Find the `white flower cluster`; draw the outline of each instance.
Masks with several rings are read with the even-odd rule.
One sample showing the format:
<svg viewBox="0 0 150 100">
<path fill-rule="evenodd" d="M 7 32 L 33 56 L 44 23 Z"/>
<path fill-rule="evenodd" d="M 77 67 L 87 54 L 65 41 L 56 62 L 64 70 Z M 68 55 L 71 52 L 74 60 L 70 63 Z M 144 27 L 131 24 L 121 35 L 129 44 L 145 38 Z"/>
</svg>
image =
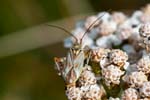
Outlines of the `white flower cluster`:
<svg viewBox="0 0 150 100">
<path fill-rule="evenodd" d="M 143 83 L 141 89 L 140 87 L 140 92 L 143 97 L 150 97 L 150 82 L 145 82 L 144 85 Z"/>
<path fill-rule="evenodd" d="M 138 71 L 141 71 L 145 73 L 146 74 L 150 74 L 150 56 L 146 55 L 144 56 L 138 61 L 137 66 Z"/>
<path fill-rule="evenodd" d="M 141 47 L 142 45 L 145 49 L 146 48 L 147 51 L 150 51 L 150 23 L 148 22 L 146 23 L 141 25 L 140 30 L 139 28 L 139 32 L 141 37 Z"/>
<path fill-rule="evenodd" d="M 105 80 L 105 84 L 108 86 L 112 85 L 110 84 L 118 85 L 120 84 L 120 80 L 121 76 L 125 73 L 123 70 L 123 69 L 130 64 L 127 62 L 128 58 L 128 55 L 124 52 L 122 50 L 116 49 L 111 49 L 113 50 L 108 49 L 104 49 L 100 48 L 100 49 L 95 50 L 97 51 L 93 51 L 92 56 L 93 57 L 92 60 L 94 59 L 94 61 L 98 61 L 99 62 L 102 75 L 101 77 Z M 97 59 L 98 58 L 100 59 Z"/>
<path fill-rule="evenodd" d="M 136 11 L 129 17 L 124 14 L 125 13 L 119 12 L 114 12 L 111 14 L 107 12 L 100 12 L 99 14 L 88 17 L 87 18 L 85 21 L 78 22 L 75 29 L 71 32 L 79 39 L 81 39 L 81 38 L 88 28 L 88 31 L 88 32 L 83 39 L 82 43 L 83 43 L 84 46 L 84 43 L 91 48 L 93 48 L 96 46 L 104 48 L 113 48 L 113 46 L 117 46 L 122 44 L 123 43 L 127 40 L 129 41 L 127 42 L 131 42 L 136 44 L 139 39 L 139 33 L 138 35 L 139 28 L 141 23 L 145 23 L 142 20 L 143 15 L 148 12 L 146 10 L 146 9 L 142 10 Z M 72 47 L 75 42 L 73 38 L 70 37 L 66 39 L 64 43 L 65 47 L 69 48 Z M 99 17 L 103 17 L 101 19 L 97 20 Z M 89 30 L 89 27 L 91 25 L 92 25 Z M 136 46 L 138 45 L 133 45 Z M 94 22 L 96 23 L 93 23 Z"/>
<path fill-rule="evenodd" d="M 103 94 L 104 92 L 102 88 L 103 87 L 100 87 L 97 83 L 96 77 L 95 76 L 90 66 L 86 65 L 83 70 L 79 79 L 76 86 L 68 86 L 66 92 L 66 94 L 69 100 L 99 100 Z"/>
<path fill-rule="evenodd" d="M 138 100 L 138 93 L 136 89 L 132 88 L 127 88 L 129 89 L 126 89 L 123 93 L 121 97 L 121 100 Z"/>
<path fill-rule="evenodd" d="M 80 78 L 79 79 L 79 83 L 78 81 L 79 85 L 80 86 L 84 86 L 96 84 L 97 82 L 96 78 L 93 72 L 92 71 L 91 67 L 89 66 L 88 66 L 84 68 L 82 73 L 81 74 Z"/>
<path fill-rule="evenodd" d="M 111 13 L 105 12 L 100 12 L 99 14 L 90 16 L 85 19 L 84 21 L 78 22 L 75 28 L 72 32 L 79 40 L 78 41 L 80 41 L 83 35 L 86 31 L 88 29 L 87 33 L 83 39 L 82 44 L 84 46 L 86 45 L 93 49 L 94 48 L 98 46 L 98 47 L 105 48 L 113 48 L 120 45 L 123 47 L 128 43 L 132 45 L 134 48 L 135 49 L 133 53 L 136 55 L 138 49 L 142 47 L 146 49 L 148 52 L 150 49 L 150 24 L 150 13 L 149 8 L 150 10 L 150 4 L 147 5 L 147 6 L 140 10 L 135 11 L 131 16 L 128 16 L 121 12 L 115 12 Z M 74 41 L 74 38 L 70 37 L 66 39 L 65 38 L 64 45 L 68 48 L 73 47 L 73 45 L 76 41 Z M 99 17 L 103 17 L 102 18 L 98 20 Z M 89 28 L 88 30 L 89 26 L 91 26 L 90 29 Z"/>
<path fill-rule="evenodd" d="M 125 83 L 127 88 L 124 92 L 122 96 L 122 99 L 125 100 L 150 100 L 150 78 L 149 80 L 150 74 L 150 69 L 149 65 L 150 67 L 150 58 L 149 54 L 143 54 L 142 58 L 139 59 L 136 63 L 136 64 L 128 66 L 126 69 L 126 75 L 122 76 L 124 77 L 122 78 Z M 128 91 L 125 96 L 125 94 L 126 90 L 130 89 L 130 92 Z"/>
<path fill-rule="evenodd" d="M 119 100 L 121 99 L 117 98 L 110 97 L 109 100 Z"/>
<path fill-rule="evenodd" d="M 112 84 L 110 83 L 114 84 L 117 84 L 117 86 L 120 82 L 120 78 L 124 73 L 124 71 L 121 71 L 118 67 L 113 65 L 110 65 L 105 68 L 102 68 L 102 77 L 105 81 L 105 83 L 108 87 L 109 86 Z"/>
<path fill-rule="evenodd" d="M 150 100 L 150 4 L 140 10 L 135 11 L 130 17 L 121 12 L 115 12 L 111 13 L 105 12 L 100 12 L 98 15 L 94 15 L 89 17 L 83 21 L 77 23 L 76 28 L 71 33 L 76 37 L 78 41 L 77 41 L 72 37 L 65 39 L 64 46 L 70 48 L 74 48 L 74 52 L 71 52 L 71 57 L 69 58 L 56 59 L 55 61 L 57 65 L 57 70 L 62 73 L 65 73 L 66 77 L 68 75 L 72 76 L 68 79 L 64 76 L 66 80 L 69 80 L 74 77 L 72 84 L 66 84 L 67 88 L 66 93 L 68 100 Z M 81 43 L 81 48 L 75 48 L 74 44 L 78 43 L 76 42 Z M 85 49 L 84 46 L 87 46 L 91 49 Z M 61 70 L 65 69 L 66 73 Z M 86 32 L 87 30 L 87 34 L 83 34 Z M 82 73 L 78 73 L 79 70 Z M 73 53 L 76 52 L 76 55 Z M 101 19 L 97 18 L 101 17 Z M 78 75 L 79 77 L 75 77 Z"/>
<path fill-rule="evenodd" d="M 148 81 L 147 78 L 147 77 L 143 72 L 139 72 L 135 71 L 136 72 L 133 72 L 129 75 L 125 75 L 123 79 L 124 79 L 124 81 L 128 83 L 130 86 L 131 87 L 136 88 L 140 88 L 141 87 L 143 83 Z"/>
<path fill-rule="evenodd" d="M 118 49 L 113 49 L 115 50 L 112 50 L 109 56 L 110 56 L 110 61 L 114 64 L 120 67 L 123 67 L 126 63 L 128 59 L 128 55 L 124 52 Z"/>
</svg>

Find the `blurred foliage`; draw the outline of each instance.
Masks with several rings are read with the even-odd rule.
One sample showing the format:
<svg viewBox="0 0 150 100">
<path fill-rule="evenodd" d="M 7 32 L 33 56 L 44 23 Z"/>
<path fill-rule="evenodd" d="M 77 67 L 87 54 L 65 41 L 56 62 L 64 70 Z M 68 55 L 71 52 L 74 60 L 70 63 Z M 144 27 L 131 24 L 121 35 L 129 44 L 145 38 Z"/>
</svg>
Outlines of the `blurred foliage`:
<svg viewBox="0 0 150 100">
<path fill-rule="evenodd" d="M 150 1 L 148 0 L 89 0 L 89 1 L 92 6 L 96 11 L 107 10 L 111 9 L 112 11 L 117 10 L 136 10 L 144 6 L 148 3 L 150 3 Z"/>
<path fill-rule="evenodd" d="M 35 25 L 49 21 L 52 21 L 58 19 L 63 18 L 64 14 L 62 15 L 63 12 L 60 11 L 63 6 L 61 3 L 61 0 L 7 0 L 5 0 L 0 1 L 0 15 L 1 13 L 0 20 L 0 36 L 7 34 L 11 32 L 17 31 Z M 64 11 L 65 13 L 65 8 Z"/>
<path fill-rule="evenodd" d="M 50 54 L 52 53 L 56 54 L 48 47 L 47 48 L 45 47 L 46 48 L 36 49 L 38 50 L 33 50 L 29 52 L 22 53 L 22 54 L 4 58 L 0 60 L 0 72 L 1 70 L 0 76 L 1 74 L 0 81 L 0 100 L 63 100 L 66 98 L 64 94 L 64 83 L 62 79 L 57 74 L 54 68 L 53 55 Z"/>
</svg>

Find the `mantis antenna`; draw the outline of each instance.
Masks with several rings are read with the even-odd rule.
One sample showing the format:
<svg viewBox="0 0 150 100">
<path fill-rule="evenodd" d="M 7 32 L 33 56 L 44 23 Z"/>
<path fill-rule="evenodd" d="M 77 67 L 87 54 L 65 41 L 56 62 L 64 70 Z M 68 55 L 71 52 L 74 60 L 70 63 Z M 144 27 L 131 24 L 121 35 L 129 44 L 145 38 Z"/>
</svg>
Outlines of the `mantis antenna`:
<svg viewBox="0 0 150 100">
<path fill-rule="evenodd" d="M 64 28 L 60 26 L 55 25 L 47 24 L 48 26 L 60 29 L 64 31 L 73 37 L 76 41 L 77 43 L 78 41 L 78 40 L 71 32 Z M 96 19 L 87 29 L 84 33 L 80 41 L 80 45 L 81 44 L 84 37 L 93 25 L 107 13 L 104 13 L 104 14 Z M 111 10 L 110 8 L 107 12 Z"/>
<path fill-rule="evenodd" d="M 47 24 L 48 26 L 60 29 L 64 31 L 68 34 L 72 36 L 73 36 L 73 37 L 77 42 L 78 40 L 71 32 L 64 28 L 56 25 Z"/>
<path fill-rule="evenodd" d="M 104 14 L 97 18 L 87 29 L 83 35 L 81 39 L 80 44 L 81 44 L 84 37 L 93 25 L 105 15 L 107 13 L 104 13 Z M 111 10 L 110 8 L 107 12 Z"/>
</svg>

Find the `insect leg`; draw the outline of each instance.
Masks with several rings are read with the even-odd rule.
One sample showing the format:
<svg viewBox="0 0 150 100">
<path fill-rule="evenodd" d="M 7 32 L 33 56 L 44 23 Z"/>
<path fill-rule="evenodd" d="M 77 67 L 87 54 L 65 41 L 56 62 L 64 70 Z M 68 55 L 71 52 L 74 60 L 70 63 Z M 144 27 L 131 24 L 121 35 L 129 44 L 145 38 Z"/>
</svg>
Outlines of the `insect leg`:
<svg viewBox="0 0 150 100">
<path fill-rule="evenodd" d="M 92 54 L 92 51 L 90 49 L 86 62 L 87 66 L 88 65 Z"/>
</svg>

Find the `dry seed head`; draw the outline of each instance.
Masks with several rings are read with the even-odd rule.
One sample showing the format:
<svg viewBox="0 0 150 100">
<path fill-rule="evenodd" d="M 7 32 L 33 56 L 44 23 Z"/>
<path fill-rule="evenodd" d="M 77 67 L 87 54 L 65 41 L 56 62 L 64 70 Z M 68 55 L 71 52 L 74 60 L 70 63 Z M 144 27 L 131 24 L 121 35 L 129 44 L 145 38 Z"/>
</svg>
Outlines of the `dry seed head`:
<svg viewBox="0 0 150 100">
<path fill-rule="evenodd" d="M 124 73 L 124 71 L 121 71 L 118 67 L 113 65 L 111 65 L 107 66 L 107 67 L 102 69 L 102 77 L 105 81 L 105 84 L 108 86 L 110 86 L 111 83 L 117 85 L 120 83 L 120 78 Z"/>
<path fill-rule="evenodd" d="M 119 100 L 121 99 L 117 98 L 110 97 L 109 100 Z"/>
<path fill-rule="evenodd" d="M 118 38 L 116 34 L 113 34 L 109 35 L 109 37 L 108 41 L 112 42 L 111 43 L 111 45 L 115 46 L 119 46 L 123 41 L 122 40 Z"/>
<path fill-rule="evenodd" d="M 147 76 L 142 72 L 133 72 L 129 75 L 125 75 L 123 78 L 124 81 L 128 83 L 130 87 L 136 88 L 140 88 L 141 87 L 143 83 L 148 81 L 147 78 Z"/>
<path fill-rule="evenodd" d="M 137 99 L 140 100 L 150 100 L 150 98 L 143 98 L 141 99 Z"/>
<path fill-rule="evenodd" d="M 149 74 L 150 72 L 150 57 L 148 56 L 144 56 L 138 61 L 137 68 L 138 70 L 144 72 L 145 74 Z"/>
<path fill-rule="evenodd" d="M 85 30 L 80 27 L 79 27 L 77 28 L 76 29 L 72 31 L 73 35 L 79 40 L 76 41 L 72 36 L 72 39 L 73 43 L 77 43 L 75 42 L 80 43 L 80 41 L 82 37 L 84 34 Z"/>
<path fill-rule="evenodd" d="M 83 91 L 84 90 L 83 94 L 84 92 L 82 99 L 85 100 L 100 100 L 102 95 L 102 92 L 100 88 L 97 84 L 93 84 L 95 85 L 85 86 L 81 87 Z M 86 91 L 82 88 L 89 88 L 87 89 L 86 90 Z"/>
<path fill-rule="evenodd" d="M 128 60 L 128 56 L 125 51 L 124 53 L 123 51 L 118 49 L 115 49 L 111 51 L 110 56 L 110 61 L 120 67 L 123 67 L 127 61 Z"/>
<path fill-rule="evenodd" d="M 71 88 L 67 88 L 66 93 L 67 98 L 68 96 L 68 100 L 81 100 L 82 94 L 82 90 L 81 92 L 80 88 L 74 87 L 69 87 Z"/>
<path fill-rule="evenodd" d="M 140 17 L 140 21 L 143 23 L 145 23 L 150 22 L 150 15 L 146 13 L 145 13 Z"/>
<path fill-rule="evenodd" d="M 148 81 L 149 82 L 145 82 L 143 83 L 141 88 L 140 89 L 140 93 L 142 96 L 143 97 L 149 97 L 150 99 L 150 82 Z"/>
<path fill-rule="evenodd" d="M 144 25 L 143 23 L 139 29 L 139 32 L 140 36 L 144 38 L 150 35 L 150 23 L 145 23 Z"/>
<path fill-rule="evenodd" d="M 135 10 L 137 11 L 133 12 L 132 16 L 128 19 L 127 19 L 129 22 L 131 26 L 139 26 L 137 25 L 141 24 L 140 18 L 143 14 L 144 13 L 140 10 Z"/>
<path fill-rule="evenodd" d="M 132 88 L 127 88 L 129 89 L 126 89 L 123 93 L 121 97 L 121 100 L 138 100 L 138 93 L 136 89 Z"/>
<path fill-rule="evenodd" d="M 135 10 L 137 11 L 134 11 L 131 17 L 132 19 L 136 19 L 139 20 L 140 16 L 144 13 L 140 10 Z"/>
<path fill-rule="evenodd" d="M 150 35 L 149 35 L 145 38 L 143 38 L 143 43 L 148 46 L 150 46 Z"/>
<path fill-rule="evenodd" d="M 107 22 L 102 22 L 99 26 L 100 34 L 103 35 L 108 35 L 113 33 L 113 31 L 114 33 L 117 27 L 117 24 L 115 22 L 111 21 Z"/>
<path fill-rule="evenodd" d="M 100 49 L 96 49 L 92 51 L 92 60 L 97 62 L 101 62 L 99 61 L 101 60 L 108 57 L 108 53 L 111 51 L 109 49 L 99 48 Z"/>
<path fill-rule="evenodd" d="M 148 4 L 142 9 L 143 13 L 143 14 L 140 19 L 143 23 L 150 22 L 150 4 Z"/>
<path fill-rule="evenodd" d="M 99 37 L 96 41 L 96 45 L 101 48 L 111 48 L 112 46 L 112 44 L 109 37 L 107 36 L 101 36 L 103 37 Z"/>
<path fill-rule="evenodd" d="M 133 33 L 133 29 L 129 26 L 127 27 L 119 27 L 117 31 L 115 32 L 118 34 L 116 34 L 119 39 L 124 40 L 128 39 L 132 34 Z"/>
<path fill-rule="evenodd" d="M 123 23 L 126 19 L 126 15 L 124 13 L 120 12 L 113 12 L 112 15 L 112 20 L 118 24 L 119 24 Z"/>
<path fill-rule="evenodd" d="M 141 42 L 141 46 L 145 48 L 149 53 L 150 49 L 150 23 L 144 23 L 146 24 L 142 24 L 139 30 L 139 33 L 141 37 L 141 41 L 139 42 Z"/>
<path fill-rule="evenodd" d="M 96 16 L 91 16 L 87 18 L 85 22 L 85 28 L 88 29 L 89 28 L 91 24 L 93 24 L 94 21 L 97 20 L 98 17 Z M 94 24 L 91 28 L 93 28 L 93 27 L 98 25 L 100 22 L 100 20 L 99 20 L 95 23 Z"/>
<path fill-rule="evenodd" d="M 90 66 L 86 66 L 86 68 L 85 66 L 82 72 L 78 81 L 79 85 L 80 86 L 84 86 L 89 85 L 96 84 L 97 81 L 95 76 L 93 72 L 91 71 L 91 67 Z"/>
<path fill-rule="evenodd" d="M 110 12 L 100 12 L 97 16 L 99 17 L 105 14 L 106 15 L 101 18 L 102 22 L 108 22 L 110 20 L 111 16 L 109 13 Z"/>
</svg>

